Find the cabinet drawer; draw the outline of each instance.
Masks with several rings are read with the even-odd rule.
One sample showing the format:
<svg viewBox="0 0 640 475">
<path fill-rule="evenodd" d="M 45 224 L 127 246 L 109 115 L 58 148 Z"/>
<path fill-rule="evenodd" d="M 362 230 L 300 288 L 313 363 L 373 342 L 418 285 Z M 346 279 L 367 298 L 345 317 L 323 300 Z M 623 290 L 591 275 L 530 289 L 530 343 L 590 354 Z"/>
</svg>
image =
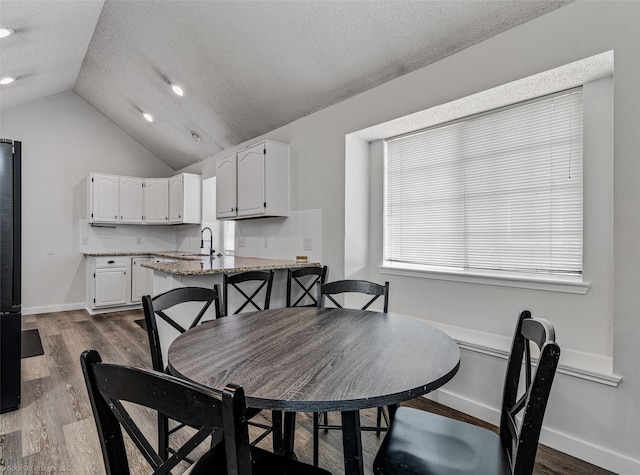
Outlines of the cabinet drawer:
<svg viewBox="0 0 640 475">
<path fill-rule="evenodd" d="M 108 268 L 127 267 L 130 261 L 130 257 L 100 257 L 98 258 L 94 258 L 94 268 L 98 269 L 101 268 Z"/>
</svg>

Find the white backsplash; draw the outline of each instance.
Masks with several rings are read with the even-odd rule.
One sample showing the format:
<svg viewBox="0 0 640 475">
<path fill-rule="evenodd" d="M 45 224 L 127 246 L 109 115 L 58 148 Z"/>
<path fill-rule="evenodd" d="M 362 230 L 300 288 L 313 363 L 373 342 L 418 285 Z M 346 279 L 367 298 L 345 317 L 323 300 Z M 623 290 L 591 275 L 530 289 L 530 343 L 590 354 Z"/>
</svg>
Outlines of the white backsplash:
<svg viewBox="0 0 640 475">
<path fill-rule="evenodd" d="M 103 225 L 90 226 L 86 220 L 79 220 L 79 252 L 136 252 L 176 250 L 176 226 L 117 225 L 110 227 Z M 199 232 L 198 225 L 189 227 L 195 228 L 195 234 Z"/>
<path fill-rule="evenodd" d="M 309 262 L 322 262 L 322 209 L 293 211 L 288 218 L 267 218 L 236 221 L 235 244 L 235 254 L 244 257 L 258 257 L 280 259 L 295 260 L 298 255 L 307 255 Z M 305 238 L 310 246 L 311 250 L 304 250 Z"/>
<path fill-rule="evenodd" d="M 235 221 L 235 254 L 239 256 L 294 260 L 299 255 L 307 255 L 309 262 L 322 262 L 322 209 L 291 212 L 289 218 L 266 218 Z M 97 226 L 90 226 L 85 219 L 79 221 L 79 252 L 138 252 L 175 250 L 196 252 L 200 251 L 200 225 L 154 226 L 135 225 Z M 222 251 L 222 221 L 204 222 L 201 227 L 210 226 L 214 232 L 214 249 L 218 252 Z M 305 241 L 312 249 L 304 249 Z"/>
<path fill-rule="evenodd" d="M 202 225 L 184 225 L 174 226 L 175 238 L 175 250 L 193 252 L 200 252 L 200 244 L 201 240 L 200 233 L 201 228 L 211 225 L 210 223 L 204 223 Z M 206 242 L 205 245 L 208 250 L 209 243 Z M 214 250 L 216 243 L 214 234 L 214 236 Z M 205 236 L 208 240 L 208 231 Z"/>
</svg>

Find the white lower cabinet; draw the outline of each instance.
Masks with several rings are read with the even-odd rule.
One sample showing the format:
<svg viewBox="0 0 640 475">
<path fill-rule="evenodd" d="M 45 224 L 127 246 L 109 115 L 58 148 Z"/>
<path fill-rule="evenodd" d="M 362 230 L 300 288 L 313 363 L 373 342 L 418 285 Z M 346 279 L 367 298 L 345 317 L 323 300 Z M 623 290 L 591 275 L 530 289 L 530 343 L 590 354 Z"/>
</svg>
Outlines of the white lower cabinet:
<svg viewBox="0 0 640 475">
<path fill-rule="evenodd" d="M 143 295 L 153 295 L 153 271 L 140 265 L 145 262 L 162 262 L 163 258 L 147 256 L 106 256 L 104 257 L 95 257 L 87 259 L 87 306 L 90 311 L 103 311 L 113 308 L 117 310 L 123 307 L 129 307 L 140 306 Z"/>
<path fill-rule="evenodd" d="M 93 259 L 93 285 L 89 287 L 93 291 L 89 301 L 91 307 L 96 308 L 126 305 L 130 302 L 130 258 L 122 257 L 101 257 Z"/>
<path fill-rule="evenodd" d="M 151 295 L 153 291 L 153 270 L 141 266 L 140 264 L 146 262 L 161 262 L 162 258 L 148 257 L 135 257 L 131 259 L 131 266 L 132 270 L 131 275 L 131 303 L 137 303 L 141 302 L 144 295 Z"/>
</svg>

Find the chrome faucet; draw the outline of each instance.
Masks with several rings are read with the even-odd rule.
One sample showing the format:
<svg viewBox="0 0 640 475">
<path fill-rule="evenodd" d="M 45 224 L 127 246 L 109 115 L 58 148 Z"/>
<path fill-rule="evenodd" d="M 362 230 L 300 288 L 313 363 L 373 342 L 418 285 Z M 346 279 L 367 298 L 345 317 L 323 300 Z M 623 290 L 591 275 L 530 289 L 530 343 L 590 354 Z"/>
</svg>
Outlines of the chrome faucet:
<svg viewBox="0 0 640 475">
<path fill-rule="evenodd" d="M 213 248 L 213 239 L 212 230 L 208 227 L 204 227 L 201 231 L 201 249 L 204 249 L 204 233 L 207 229 L 208 230 L 210 235 L 209 244 L 210 244 L 209 249 L 209 256 L 213 256 L 214 252 L 215 252 Z"/>
</svg>

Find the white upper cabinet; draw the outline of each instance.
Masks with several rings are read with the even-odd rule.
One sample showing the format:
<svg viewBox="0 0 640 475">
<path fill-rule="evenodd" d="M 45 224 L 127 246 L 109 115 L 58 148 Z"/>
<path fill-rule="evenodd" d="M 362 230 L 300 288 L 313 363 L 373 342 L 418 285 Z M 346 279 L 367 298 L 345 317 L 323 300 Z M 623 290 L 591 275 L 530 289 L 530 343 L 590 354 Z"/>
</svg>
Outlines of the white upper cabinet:
<svg viewBox="0 0 640 475">
<path fill-rule="evenodd" d="M 200 175 L 188 174 L 183 173 L 170 178 L 169 181 L 169 220 L 171 224 L 199 224 L 201 221 L 201 189 L 202 191 L 201 179 Z"/>
<path fill-rule="evenodd" d="M 247 216 L 264 214 L 266 206 L 265 187 L 265 145 L 262 143 L 237 153 L 237 185 L 238 187 L 237 216 Z"/>
<path fill-rule="evenodd" d="M 134 177 L 125 177 L 121 176 L 119 185 L 120 207 L 120 223 L 126 223 L 139 224 L 143 223 L 143 179 Z"/>
<path fill-rule="evenodd" d="M 88 188 L 89 198 L 89 223 L 115 223 L 119 222 L 119 176 L 93 173 L 89 175 L 89 184 Z"/>
<path fill-rule="evenodd" d="M 124 224 L 200 224 L 202 215 L 202 183 L 200 175 L 182 173 L 170 178 L 142 178 L 96 173 L 91 173 L 88 178 L 88 221 L 91 225 L 95 223 Z"/>
<path fill-rule="evenodd" d="M 225 218 L 232 218 L 237 216 L 237 177 L 236 154 L 216 161 L 216 216 L 218 219 Z"/>
<path fill-rule="evenodd" d="M 288 145 L 270 141 L 265 141 L 241 151 L 234 156 L 223 158 L 216 163 L 217 189 L 216 197 L 217 211 L 217 217 L 229 219 L 274 216 L 289 216 L 289 174 L 290 154 Z"/>
<path fill-rule="evenodd" d="M 146 224 L 169 224 L 169 179 L 165 178 L 148 178 L 144 180 L 144 215 Z"/>
</svg>

